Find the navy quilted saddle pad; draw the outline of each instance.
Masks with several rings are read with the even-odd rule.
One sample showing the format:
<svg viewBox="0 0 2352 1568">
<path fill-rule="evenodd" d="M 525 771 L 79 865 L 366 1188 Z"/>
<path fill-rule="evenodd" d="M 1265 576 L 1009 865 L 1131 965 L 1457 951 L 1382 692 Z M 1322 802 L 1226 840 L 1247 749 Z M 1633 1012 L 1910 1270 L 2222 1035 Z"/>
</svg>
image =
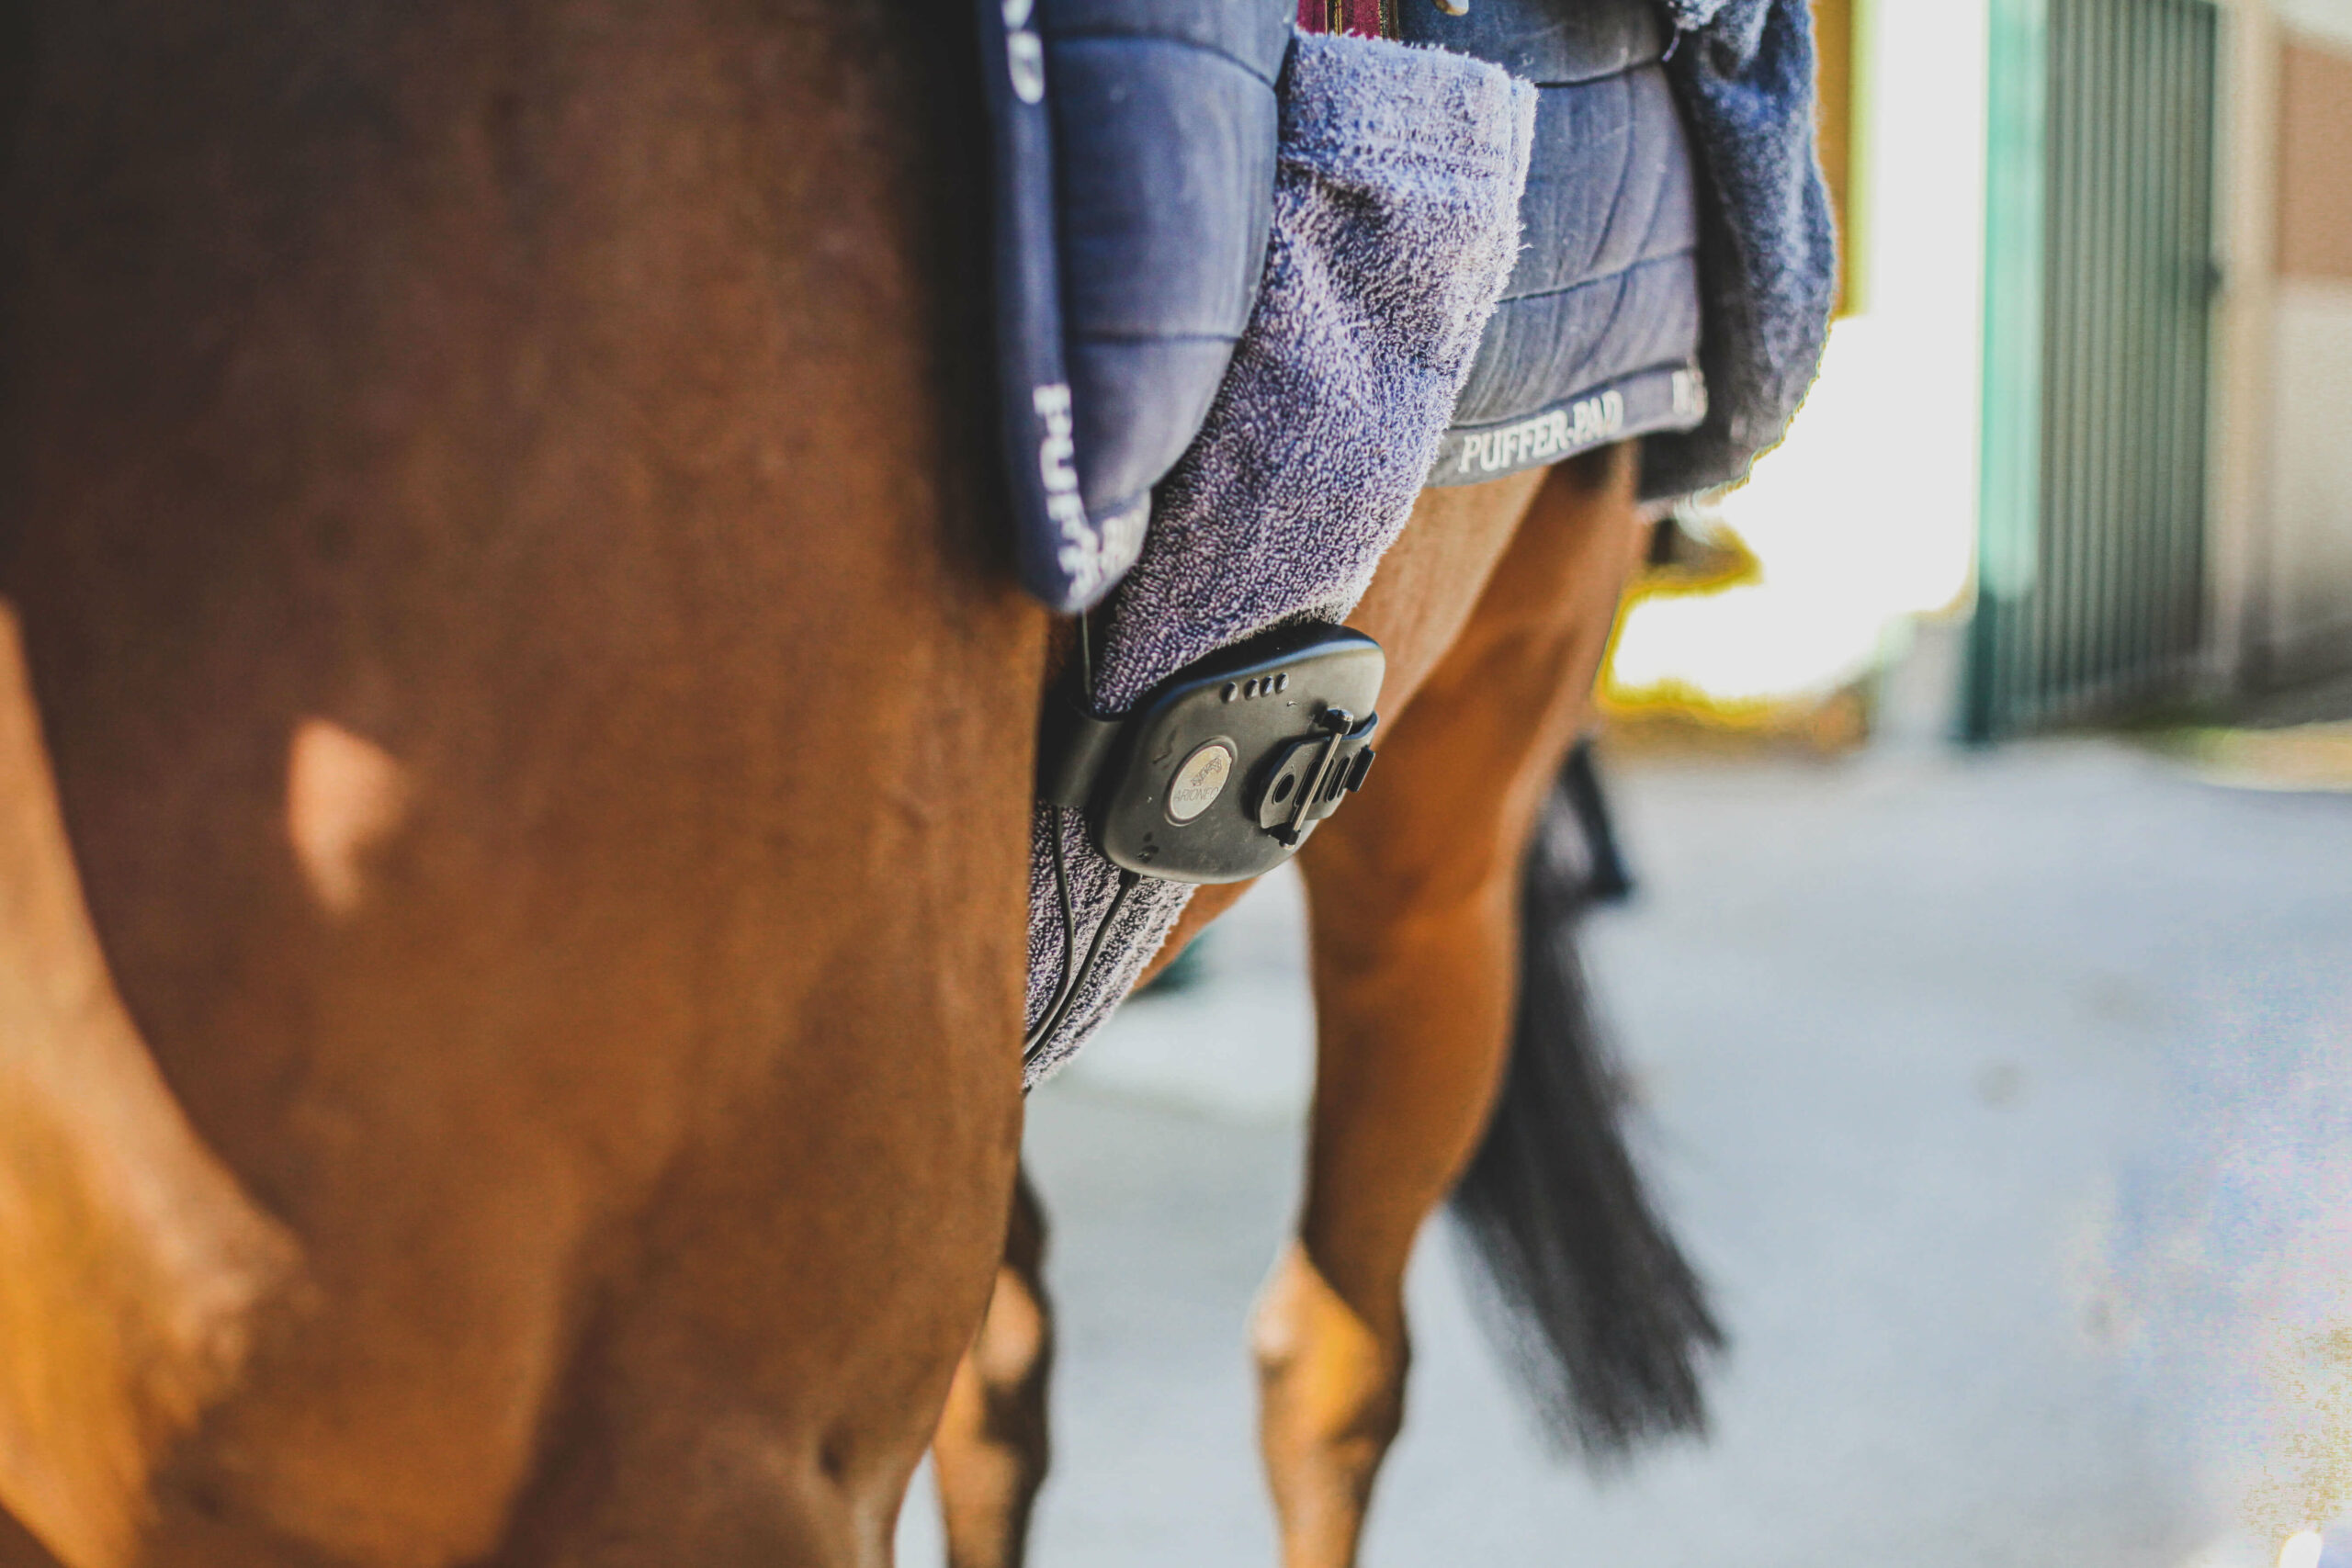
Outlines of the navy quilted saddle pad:
<svg viewBox="0 0 2352 1568">
<path fill-rule="evenodd" d="M 1705 414 L 1705 388 L 1697 365 L 1701 322 L 1693 160 L 1662 62 L 1672 37 L 1649 0 L 1470 0 L 1465 15 L 1447 16 L 1430 0 L 1396 0 L 1395 20 L 1404 42 L 1442 46 L 1495 62 L 1539 86 L 1535 138 L 1521 215 L 1523 252 L 1483 339 L 1429 482 L 1441 485 L 1473 482 L 1556 460 L 1604 442 L 1697 425 Z"/>
<path fill-rule="evenodd" d="M 1023 582 L 1051 607 L 1071 612 L 1099 602 L 1135 560 L 1148 520 L 1151 492 L 1199 431 L 1253 306 L 1271 220 L 1280 79 L 1292 35 L 1293 0 L 979 0 L 993 144 L 997 329 L 1004 436 Z M 1690 154 L 1660 62 L 1668 39 L 1651 0 L 1472 0 L 1467 16 L 1447 17 L 1430 0 L 1395 0 L 1400 36 L 1494 61 L 1543 88 L 1523 223 L 1526 248 L 1476 360 L 1430 482 L 1464 483 L 1552 461 L 1608 440 L 1696 424 L 1703 413 Z"/>
</svg>

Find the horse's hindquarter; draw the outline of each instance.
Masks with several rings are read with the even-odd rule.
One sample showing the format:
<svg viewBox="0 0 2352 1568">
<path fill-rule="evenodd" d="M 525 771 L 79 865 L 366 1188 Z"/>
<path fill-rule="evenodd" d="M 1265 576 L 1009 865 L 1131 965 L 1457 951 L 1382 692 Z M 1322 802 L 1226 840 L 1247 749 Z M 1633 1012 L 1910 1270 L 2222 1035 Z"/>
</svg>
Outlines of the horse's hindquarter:
<svg viewBox="0 0 2352 1568">
<path fill-rule="evenodd" d="M 154 1541 L 158 1560 L 444 1562 L 493 1551 L 588 1562 L 870 1559 L 988 1286 L 1014 1148 L 1028 752 L 1042 628 L 981 565 L 978 400 L 963 394 L 970 231 L 956 222 L 969 62 L 882 3 L 612 9 L 555 1 L 506 7 L 242 7 L 232 27 L 187 6 L 50 6 L 6 197 L 6 593 L 19 605 L 73 840 L 117 982 L 194 1125 L 303 1249 L 306 1287 L 269 1319 L 246 1379 L 173 1460 Z"/>
</svg>

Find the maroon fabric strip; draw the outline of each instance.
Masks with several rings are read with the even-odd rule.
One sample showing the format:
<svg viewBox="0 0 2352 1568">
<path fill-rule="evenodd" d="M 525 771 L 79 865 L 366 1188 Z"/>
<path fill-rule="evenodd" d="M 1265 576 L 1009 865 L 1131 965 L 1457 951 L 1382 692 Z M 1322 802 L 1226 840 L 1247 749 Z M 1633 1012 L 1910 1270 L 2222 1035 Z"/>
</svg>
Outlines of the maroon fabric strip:
<svg viewBox="0 0 2352 1568">
<path fill-rule="evenodd" d="M 1298 24 L 1302 31 L 1319 33 L 1333 31 L 1370 38 L 1393 36 L 1395 29 L 1387 25 L 1386 0 L 1298 0 Z"/>
</svg>

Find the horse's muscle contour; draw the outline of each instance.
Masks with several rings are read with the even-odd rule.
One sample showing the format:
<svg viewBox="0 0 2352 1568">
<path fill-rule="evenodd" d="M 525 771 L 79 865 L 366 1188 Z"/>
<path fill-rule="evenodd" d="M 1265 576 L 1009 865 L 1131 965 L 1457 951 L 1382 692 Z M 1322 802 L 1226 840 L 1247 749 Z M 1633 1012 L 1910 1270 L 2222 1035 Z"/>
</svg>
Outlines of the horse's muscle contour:
<svg viewBox="0 0 2352 1568">
<path fill-rule="evenodd" d="M 117 1483 L 142 1517 L 132 1554 L 152 1562 L 874 1562 L 989 1282 L 1016 1142 L 1024 824 L 1043 627 L 992 558 L 978 384 L 969 44 L 901 0 L 733 0 L 634 9 L 585 1 L 229 6 L 121 2 L 22 6 L 34 46 L 1 190 L 0 592 L 19 612 L 67 830 L 112 977 L 187 1124 L 301 1260 L 300 1301 L 263 1317 L 239 1371 L 190 1395 Z M 4 1494 L 74 1568 L 109 1561 Z"/>
</svg>

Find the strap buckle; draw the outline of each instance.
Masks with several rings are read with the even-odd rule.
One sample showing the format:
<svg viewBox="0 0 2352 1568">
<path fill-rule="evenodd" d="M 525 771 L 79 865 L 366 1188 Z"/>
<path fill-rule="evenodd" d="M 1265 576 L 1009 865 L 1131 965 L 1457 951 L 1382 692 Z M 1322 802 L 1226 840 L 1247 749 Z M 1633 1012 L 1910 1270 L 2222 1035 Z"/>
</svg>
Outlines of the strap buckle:
<svg viewBox="0 0 2352 1568">
<path fill-rule="evenodd" d="M 1308 825 L 1331 816 L 1343 795 L 1360 789 L 1376 755 L 1369 743 L 1379 723 L 1376 712 L 1360 722 L 1345 708 L 1327 707 L 1316 716 L 1317 733 L 1290 741 L 1278 753 L 1261 787 L 1255 813 L 1258 825 L 1287 847 L 1299 844 Z"/>
</svg>

